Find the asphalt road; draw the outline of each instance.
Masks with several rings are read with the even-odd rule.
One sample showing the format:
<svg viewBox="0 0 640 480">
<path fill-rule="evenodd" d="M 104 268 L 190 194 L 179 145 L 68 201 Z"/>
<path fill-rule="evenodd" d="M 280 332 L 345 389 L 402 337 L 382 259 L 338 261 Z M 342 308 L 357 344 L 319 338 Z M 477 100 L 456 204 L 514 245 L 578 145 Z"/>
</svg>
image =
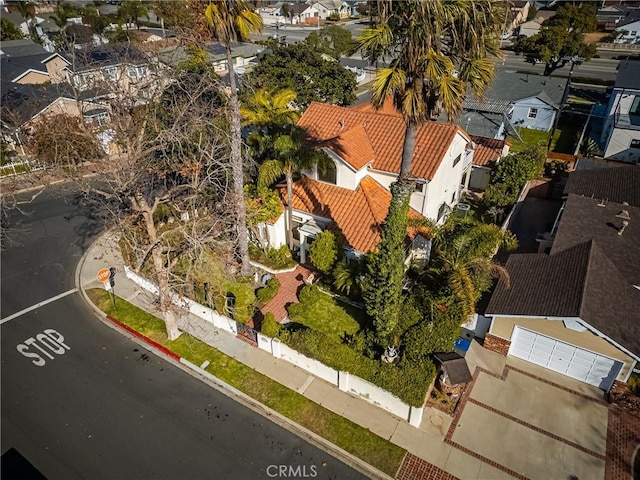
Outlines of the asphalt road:
<svg viewBox="0 0 640 480">
<path fill-rule="evenodd" d="M 232 400 L 105 325 L 91 312 L 74 289 L 75 268 L 83 250 L 102 227 L 102 220 L 91 216 L 91 210 L 72 200 L 46 195 L 10 214 L 9 247 L 2 252 L 1 291 L 1 366 L 2 480 L 28 478 L 5 454 L 18 452 L 48 479 L 139 479 L 156 478 L 179 479 L 247 479 L 278 478 L 279 466 L 308 478 L 365 478 L 360 474 L 288 431 Z M 21 310 L 65 293 L 61 298 L 17 316 Z"/>
</svg>

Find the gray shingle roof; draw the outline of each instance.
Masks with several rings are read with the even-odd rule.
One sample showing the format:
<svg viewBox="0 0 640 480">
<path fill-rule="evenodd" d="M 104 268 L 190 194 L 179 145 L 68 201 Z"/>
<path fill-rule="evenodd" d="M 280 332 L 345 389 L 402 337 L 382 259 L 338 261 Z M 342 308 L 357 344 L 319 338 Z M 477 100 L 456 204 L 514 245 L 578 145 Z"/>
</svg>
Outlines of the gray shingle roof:
<svg viewBox="0 0 640 480">
<path fill-rule="evenodd" d="M 486 310 L 488 314 L 579 317 L 593 327 L 636 354 L 640 356 L 640 291 L 633 285 L 640 285 L 640 207 L 623 205 L 607 201 L 602 207 L 601 201 L 595 198 L 570 194 L 566 202 L 550 254 L 526 254 L 510 255 L 506 265 L 510 275 L 511 287 L 507 288 L 503 282 L 499 282 Z M 623 209 L 627 209 L 631 219 L 623 234 L 618 236 L 622 221 L 615 216 Z M 578 173 L 602 173 L 603 169 Z M 640 182 L 635 185 L 640 190 Z"/>
<path fill-rule="evenodd" d="M 576 171 L 570 175 L 564 190 L 565 195 L 571 193 L 578 195 L 593 197 L 599 199 L 621 204 L 626 202 L 633 206 L 640 207 L 640 165 L 627 166 L 621 167 L 614 167 L 605 164 L 605 168 Z"/>
<path fill-rule="evenodd" d="M 538 97 L 557 108 L 561 103 L 567 79 L 541 76 L 530 74 L 511 73 L 500 68 L 497 71 L 493 82 L 487 91 L 484 100 L 480 102 L 471 92 L 467 97 L 465 104 L 470 104 L 477 101 L 475 110 L 479 110 L 497 113 L 494 105 L 499 105 L 499 102 L 512 103 L 530 97 Z"/>
<path fill-rule="evenodd" d="M 4 41 L 0 43 L 0 48 L 3 57 L 22 57 L 48 53 L 42 46 L 29 39 L 21 39 L 19 40 Z"/>
<path fill-rule="evenodd" d="M 640 90 L 640 60 L 624 60 L 619 63 L 618 72 L 615 84 L 615 88 L 628 88 L 638 90 Z"/>
</svg>

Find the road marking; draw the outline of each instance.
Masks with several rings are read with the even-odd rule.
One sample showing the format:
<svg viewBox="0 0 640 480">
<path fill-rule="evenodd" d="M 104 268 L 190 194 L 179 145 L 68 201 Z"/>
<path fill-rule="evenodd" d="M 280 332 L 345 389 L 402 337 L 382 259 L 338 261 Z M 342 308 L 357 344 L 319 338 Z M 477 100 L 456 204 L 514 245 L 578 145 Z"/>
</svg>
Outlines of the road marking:
<svg viewBox="0 0 640 480">
<path fill-rule="evenodd" d="M 76 288 L 60 294 L 38 303 L 32 306 L 15 313 L 5 318 L 0 321 L 0 325 L 31 311 L 58 300 L 64 297 L 77 292 L 79 290 Z"/>
</svg>

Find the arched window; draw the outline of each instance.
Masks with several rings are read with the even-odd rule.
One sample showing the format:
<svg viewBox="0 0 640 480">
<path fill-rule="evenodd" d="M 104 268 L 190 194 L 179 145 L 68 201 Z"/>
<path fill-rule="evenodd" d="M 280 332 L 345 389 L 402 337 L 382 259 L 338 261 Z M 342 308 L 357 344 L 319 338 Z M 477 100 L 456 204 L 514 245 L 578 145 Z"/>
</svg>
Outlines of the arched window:
<svg viewBox="0 0 640 480">
<path fill-rule="evenodd" d="M 317 170 L 318 168 L 318 180 L 335 185 L 337 184 L 337 169 L 335 164 L 332 160 L 326 163 L 326 165 L 318 165 Z"/>
</svg>

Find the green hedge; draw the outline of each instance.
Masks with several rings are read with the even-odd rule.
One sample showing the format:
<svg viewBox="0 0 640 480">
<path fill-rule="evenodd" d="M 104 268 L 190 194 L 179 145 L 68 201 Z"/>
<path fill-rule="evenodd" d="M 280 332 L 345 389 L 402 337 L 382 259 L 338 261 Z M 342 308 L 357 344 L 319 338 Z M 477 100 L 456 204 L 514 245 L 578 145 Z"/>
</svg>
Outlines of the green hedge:
<svg viewBox="0 0 640 480">
<path fill-rule="evenodd" d="M 266 303 L 275 297 L 281 284 L 279 280 L 275 277 L 268 280 L 265 286 L 257 290 L 256 294 L 257 298 L 260 302 Z"/>
<path fill-rule="evenodd" d="M 274 314 L 269 311 L 265 316 L 262 322 L 261 329 L 261 333 L 269 337 L 273 338 L 278 337 L 280 330 L 280 323 L 276 322 Z"/>
<path fill-rule="evenodd" d="M 393 366 L 364 356 L 348 346 L 320 332 L 309 329 L 302 329 L 297 331 L 281 334 L 280 339 L 292 348 L 302 354 L 315 359 L 334 369 L 351 373 L 380 387 L 399 397 L 402 401 L 412 406 L 420 407 L 424 404 L 427 388 L 434 379 L 436 371 L 435 367 L 431 361 L 426 359 L 409 363 L 403 360 Z"/>
</svg>

